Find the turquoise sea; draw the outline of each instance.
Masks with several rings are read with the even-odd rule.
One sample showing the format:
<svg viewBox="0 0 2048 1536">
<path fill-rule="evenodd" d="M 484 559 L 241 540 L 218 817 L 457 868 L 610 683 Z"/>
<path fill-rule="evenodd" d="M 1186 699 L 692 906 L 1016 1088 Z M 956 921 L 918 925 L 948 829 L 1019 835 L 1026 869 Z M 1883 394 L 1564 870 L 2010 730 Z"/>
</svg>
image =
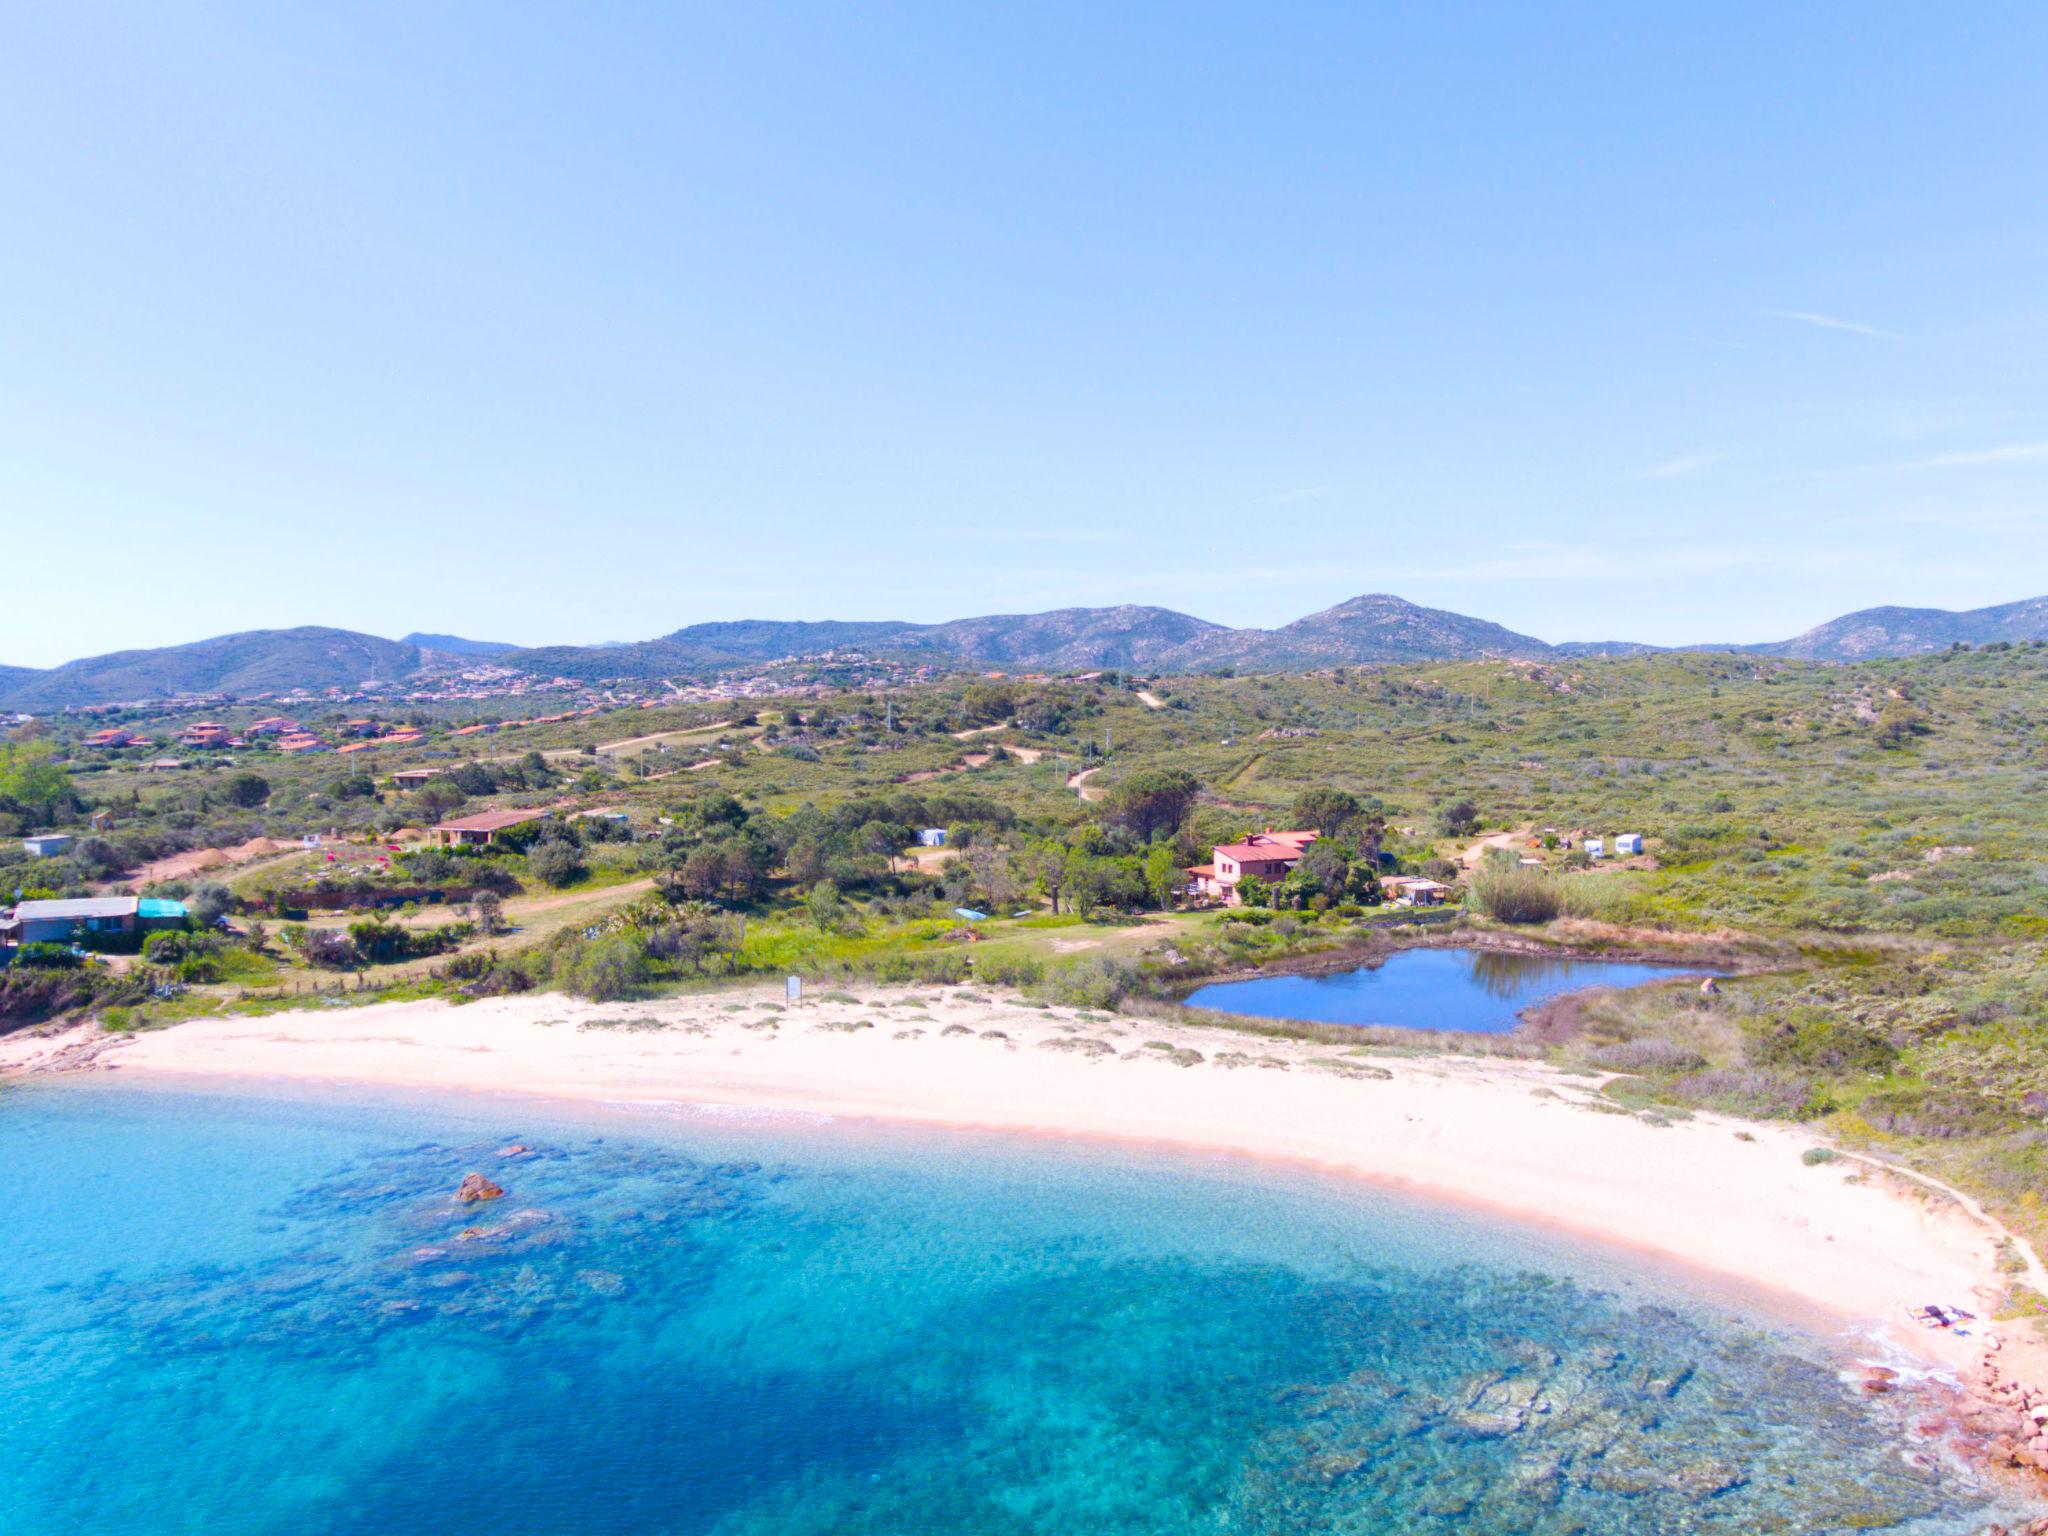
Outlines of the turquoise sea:
<svg viewBox="0 0 2048 1536">
<path fill-rule="evenodd" d="M 693 1113 L 326 1092 L 192 1092 L 100 1079 L 29 1085 L 0 1094 L 0 1527 L 13 1536 L 89 1533 L 663 1533 L 1375 1533 L 1963 1533 L 1981 1526 L 1989 1502 L 1965 1473 L 1918 1458 L 1891 1417 L 1904 1409 L 1845 1389 L 1822 1342 L 1762 1329 L 1674 1276 L 1524 1229 L 1305 1172 L 1126 1149 Z M 504 1199 L 464 1208 L 451 1192 L 474 1169 L 504 1185 Z"/>
</svg>

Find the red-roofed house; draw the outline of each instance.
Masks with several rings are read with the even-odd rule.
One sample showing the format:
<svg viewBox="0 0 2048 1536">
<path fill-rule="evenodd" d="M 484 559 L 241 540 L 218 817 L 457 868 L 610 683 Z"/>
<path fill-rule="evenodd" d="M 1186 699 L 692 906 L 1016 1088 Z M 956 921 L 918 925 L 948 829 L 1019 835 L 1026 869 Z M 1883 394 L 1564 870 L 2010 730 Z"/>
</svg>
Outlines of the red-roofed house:
<svg viewBox="0 0 2048 1536">
<path fill-rule="evenodd" d="M 1249 875 L 1271 884 L 1283 879 L 1319 834 L 1313 830 L 1269 831 L 1253 834 L 1239 843 L 1215 846 L 1210 864 L 1188 868 L 1190 891 L 1194 895 L 1221 899 L 1228 904 L 1238 904 L 1237 883 Z"/>
<path fill-rule="evenodd" d="M 285 717 L 268 717 L 250 724 L 245 733 L 249 735 L 288 735 L 300 733 L 301 728 L 297 722 Z"/>
</svg>

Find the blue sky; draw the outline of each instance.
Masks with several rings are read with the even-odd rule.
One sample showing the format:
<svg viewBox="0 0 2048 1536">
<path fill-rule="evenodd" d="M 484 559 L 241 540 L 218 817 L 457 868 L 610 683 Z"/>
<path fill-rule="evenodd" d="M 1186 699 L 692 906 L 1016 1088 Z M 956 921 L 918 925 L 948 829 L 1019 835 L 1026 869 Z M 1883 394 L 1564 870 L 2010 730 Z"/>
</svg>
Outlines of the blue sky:
<svg viewBox="0 0 2048 1536">
<path fill-rule="evenodd" d="M 751 616 L 924 618 L 1139 600 L 1238 624 L 1282 622 L 1362 591 L 1391 591 L 1551 638 L 1769 639 L 1880 601 L 1969 607 L 2048 591 L 2047 7 L 1723 6 L 1680 19 L 1655 6 L 1242 6 L 116 6 L 7 4 L 0 71 L 0 523 L 0 661 L 22 664 L 294 622 L 539 642 L 643 638 L 700 620 Z"/>
</svg>

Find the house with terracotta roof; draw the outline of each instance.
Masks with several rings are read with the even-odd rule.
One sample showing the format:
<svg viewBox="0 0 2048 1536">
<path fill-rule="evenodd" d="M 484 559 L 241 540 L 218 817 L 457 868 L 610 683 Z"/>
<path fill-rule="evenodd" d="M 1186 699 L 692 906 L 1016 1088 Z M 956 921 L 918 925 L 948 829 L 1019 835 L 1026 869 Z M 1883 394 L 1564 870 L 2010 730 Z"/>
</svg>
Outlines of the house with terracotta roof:
<svg viewBox="0 0 2048 1536">
<path fill-rule="evenodd" d="M 249 735 L 292 735 L 302 733 L 299 723 L 286 717 L 267 717 L 250 724 L 245 733 Z"/>
<path fill-rule="evenodd" d="M 329 750 L 326 742 L 309 733 L 300 732 L 284 736 L 277 744 L 277 751 L 292 754 L 304 754 Z"/>
<path fill-rule="evenodd" d="M 482 813 L 441 823 L 432 829 L 436 841 L 445 846 L 470 845 L 486 845 L 494 842 L 498 834 L 510 828 L 549 817 L 554 813 L 546 808 L 530 808 L 522 810 L 503 810 Z"/>
<path fill-rule="evenodd" d="M 1211 863 L 1187 868 L 1190 894 L 1235 905 L 1240 901 L 1236 887 L 1243 878 L 1254 877 L 1270 885 L 1282 880 L 1320 834 L 1312 830 L 1268 831 L 1252 834 L 1240 842 L 1214 846 Z"/>
<path fill-rule="evenodd" d="M 83 739 L 83 745 L 94 748 L 112 750 L 149 744 L 147 739 L 126 730 L 115 728 L 108 728 L 90 734 Z"/>
<path fill-rule="evenodd" d="M 213 722 L 198 722 L 188 727 L 180 736 L 181 744 L 194 747 L 225 746 L 231 734 L 223 725 Z"/>
</svg>

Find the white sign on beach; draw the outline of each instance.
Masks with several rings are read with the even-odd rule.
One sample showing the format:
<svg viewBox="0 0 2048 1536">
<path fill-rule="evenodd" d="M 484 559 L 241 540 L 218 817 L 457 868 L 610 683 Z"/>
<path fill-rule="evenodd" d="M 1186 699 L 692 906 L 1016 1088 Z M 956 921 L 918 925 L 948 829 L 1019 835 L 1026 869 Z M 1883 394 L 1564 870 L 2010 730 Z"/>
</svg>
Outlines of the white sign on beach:
<svg viewBox="0 0 2048 1536">
<path fill-rule="evenodd" d="M 792 975 L 786 978 L 786 999 L 792 1005 L 800 1005 L 802 1000 L 802 991 L 803 983 L 800 977 Z"/>
</svg>

